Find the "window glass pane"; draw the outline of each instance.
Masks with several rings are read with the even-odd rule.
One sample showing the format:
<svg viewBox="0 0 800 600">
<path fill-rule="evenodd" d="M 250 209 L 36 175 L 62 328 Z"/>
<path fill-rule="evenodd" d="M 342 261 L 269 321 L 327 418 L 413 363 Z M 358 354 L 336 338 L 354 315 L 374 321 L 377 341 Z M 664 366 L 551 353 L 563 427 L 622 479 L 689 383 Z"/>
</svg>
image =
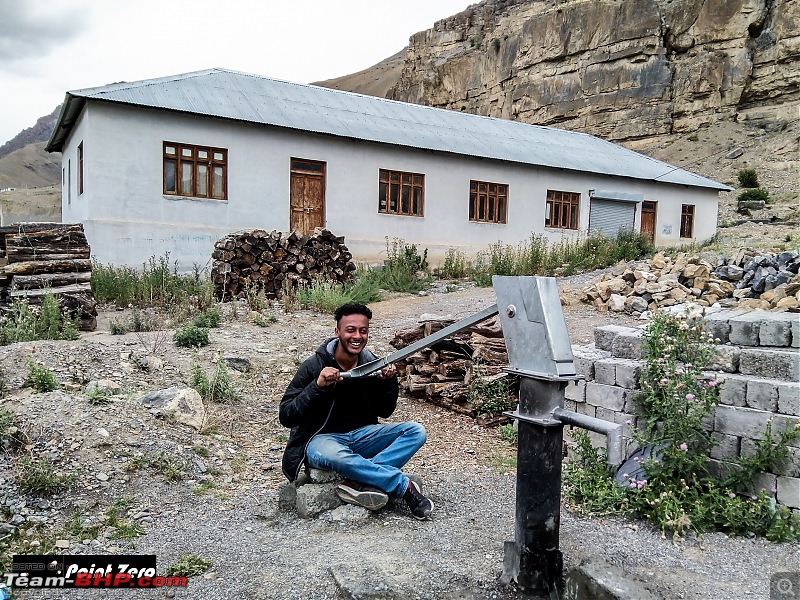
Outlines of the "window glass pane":
<svg viewBox="0 0 800 600">
<path fill-rule="evenodd" d="M 417 185 L 423 185 L 423 176 L 419 175 L 415 175 L 414 178 L 414 184 Z"/>
<path fill-rule="evenodd" d="M 489 197 L 488 206 L 488 215 L 487 217 L 489 221 L 494 221 L 495 219 L 495 202 L 494 197 Z"/>
<path fill-rule="evenodd" d="M 403 186 L 402 191 L 402 203 L 400 212 L 403 214 L 409 214 L 410 210 L 410 188 L 406 186 Z"/>
<path fill-rule="evenodd" d="M 571 213 L 570 228 L 575 229 L 579 228 L 578 227 L 577 223 L 578 211 L 577 207 L 573 207 Z"/>
<path fill-rule="evenodd" d="M 180 193 L 184 195 L 193 195 L 193 175 L 192 170 L 193 164 L 189 162 L 181 162 L 181 184 Z"/>
<path fill-rule="evenodd" d="M 397 212 L 398 203 L 399 195 L 399 190 L 400 186 L 397 184 L 391 184 L 390 189 L 390 196 L 389 211 L 393 213 Z"/>
<path fill-rule="evenodd" d="M 205 197 L 208 196 L 208 190 L 207 186 L 208 180 L 208 169 L 207 165 L 203 164 L 197 164 L 197 195 Z"/>
<path fill-rule="evenodd" d="M 478 204 L 478 220 L 485 220 L 485 196 L 481 195 L 480 194 Z"/>
<path fill-rule="evenodd" d="M 552 225 L 557 227 L 560 221 L 560 204 L 554 202 L 553 207 L 553 212 Z"/>
<path fill-rule="evenodd" d="M 545 226 L 549 226 L 551 222 L 552 206 L 552 202 L 547 201 L 546 205 L 545 218 Z"/>
<path fill-rule="evenodd" d="M 474 220 L 475 216 L 475 209 L 476 195 L 474 192 L 470 194 L 469 209 L 469 218 L 470 220 Z"/>
<path fill-rule="evenodd" d="M 213 156 L 213 160 L 218 161 L 223 161 L 224 159 L 224 153 L 220 152 L 214 152 Z"/>
<path fill-rule="evenodd" d="M 165 153 L 169 155 L 173 155 L 176 153 L 176 149 L 175 146 L 166 146 L 165 149 Z"/>
<path fill-rule="evenodd" d="M 165 192 L 176 193 L 176 161 L 172 160 L 166 160 L 165 163 L 165 182 L 164 186 Z"/>
<path fill-rule="evenodd" d="M 388 188 L 388 184 L 383 182 L 379 183 L 379 199 L 378 210 L 381 212 L 385 212 L 387 207 L 386 206 L 386 199 Z"/>
<path fill-rule="evenodd" d="M 198 150 L 197 154 L 199 159 L 207 159 L 208 157 L 208 151 L 206 150 Z"/>
<path fill-rule="evenodd" d="M 192 155 L 192 149 L 190 148 L 182 148 L 181 151 L 181 155 L 184 157 L 191 157 Z"/>
<path fill-rule="evenodd" d="M 499 198 L 497 208 L 497 221 L 501 223 L 505 223 L 505 213 L 504 215 L 505 202 L 503 198 Z"/>
<path fill-rule="evenodd" d="M 395 172 L 391 172 L 390 174 L 390 178 L 392 182 L 398 182 L 400 177 L 399 173 Z"/>
<path fill-rule="evenodd" d="M 415 188 L 413 191 L 413 199 L 412 214 L 420 216 L 422 215 L 422 190 L 419 188 Z"/>
<path fill-rule="evenodd" d="M 213 171 L 212 196 L 218 198 L 224 198 L 223 175 L 223 166 L 214 166 Z"/>
</svg>

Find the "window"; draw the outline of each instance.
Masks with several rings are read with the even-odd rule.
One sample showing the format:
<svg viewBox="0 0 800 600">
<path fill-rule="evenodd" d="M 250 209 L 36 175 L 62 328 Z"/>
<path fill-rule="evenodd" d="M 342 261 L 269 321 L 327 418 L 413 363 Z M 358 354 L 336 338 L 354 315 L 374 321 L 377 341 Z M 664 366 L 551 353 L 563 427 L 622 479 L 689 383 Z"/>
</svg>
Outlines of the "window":
<svg viewBox="0 0 800 600">
<path fill-rule="evenodd" d="M 164 142 L 163 147 L 163 186 L 164 194 L 203 198 L 227 199 L 227 150 L 222 149 Z"/>
<path fill-rule="evenodd" d="M 470 190 L 469 219 L 471 221 L 505 224 L 507 207 L 508 185 L 476 181 L 470 181 Z"/>
<path fill-rule="evenodd" d="M 572 229 L 577 230 L 578 226 L 580 207 L 580 194 L 576 193 L 559 191 L 548 190 L 547 195 L 545 218 L 545 227 L 551 228 Z"/>
<path fill-rule="evenodd" d="M 379 213 L 424 217 L 424 175 L 420 174 L 392 171 L 381 169 L 379 173 L 379 188 L 378 209 Z"/>
<path fill-rule="evenodd" d="M 693 238 L 693 226 L 695 205 L 691 205 L 683 204 L 681 214 L 680 237 L 683 238 Z"/>
<path fill-rule="evenodd" d="M 83 141 L 78 146 L 78 193 L 79 195 L 83 194 L 84 190 L 84 162 Z"/>
</svg>

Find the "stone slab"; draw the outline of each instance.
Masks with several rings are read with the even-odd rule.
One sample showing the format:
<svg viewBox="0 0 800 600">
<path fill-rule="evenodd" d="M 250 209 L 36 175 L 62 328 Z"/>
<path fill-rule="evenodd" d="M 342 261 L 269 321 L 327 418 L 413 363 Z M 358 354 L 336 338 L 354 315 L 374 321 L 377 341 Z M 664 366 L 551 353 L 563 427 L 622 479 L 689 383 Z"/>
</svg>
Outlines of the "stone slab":
<svg viewBox="0 0 800 600">
<path fill-rule="evenodd" d="M 762 322 L 759 329 L 759 345 L 764 346 L 790 346 L 792 339 L 792 323 L 797 317 L 791 313 L 769 313 L 769 317 Z"/>
<path fill-rule="evenodd" d="M 627 390 L 615 386 L 605 385 L 594 382 L 589 382 L 586 387 L 586 403 L 594 406 L 598 406 L 616 411 L 622 411 L 625 405 L 626 394 Z"/>
<path fill-rule="evenodd" d="M 738 346 L 724 345 L 716 345 L 716 354 L 708 365 L 708 369 L 730 373 L 735 373 L 739 371 L 740 349 Z"/>
<path fill-rule="evenodd" d="M 729 340 L 732 344 L 751 347 L 759 345 L 759 332 L 761 324 L 765 319 L 763 312 L 754 311 L 731 318 L 729 322 L 730 326 Z"/>
<path fill-rule="evenodd" d="M 779 380 L 759 379 L 750 379 L 747 384 L 746 399 L 746 405 L 751 408 L 775 412 L 778 407 L 778 386 L 785 382 Z"/>
<path fill-rule="evenodd" d="M 616 364 L 614 358 L 595 360 L 594 367 L 594 381 L 601 384 L 614 386 L 616 382 Z"/>
<path fill-rule="evenodd" d="M 716 432 L 712 432 L 712 438 L 716 444 L 710 449 L 710 456 L 715 459 L 722 460 L 732 460 L 739 457 L 740 449 L 740 438 L 736 436 L 727 435 Z"/>
<path fill-rule="evenodd" d="M 630 359 L 616 359 L 615 368 L 615 383 L 617 386 L 629 389 L 638 389 L 643 362 Z"/>
<path fill-rule="evenodd" d="M 777 477 L 777 501 L 792 508 L 800 508 L 800 478 L 782 477 Z"/>
<path fill-rule="evenodd" d="M 757 439 L 762 439 L 769 420 L 773 417 L 772 413 L 753 409 L 731 406 L 717 405 L 714 416 L 714 431 L 733 436 Z"/>
<path fill-rule="evenodd" d="M 597 327 L 594 330 L 595 345 L 598 349 L 611 352 L 614 339 L 620 334 L 635 331 L 633 328 L 616 325 L 608 325 Z"/>
<path fill-rule="evenodd" d="M 722 405 L 737 406 L 742 407 L 746 406 L 746 393 L 747 383 L 750 378 L 742 375 L 725 375 L 724 380 L 720 385 L 719 403 Z"/>
<path fill-rule="evenodd" d="M 564 391 L 565 393 L 565 400 L 570 400 L 576 403 L 581 403 L 585 402 L 586 381 L 580 380 L 574 380 L 568 382 Z"/>
<path fill-rule="evenodd" d="M 614 357 L 631 359 L 641 359 L 643 351 L 642 340 L 643 330 L 639 329 L 635 329 L 628 332 L 622 332 L 614 337 L 612 344 L 612 354 Z"/>
<path fill-rule="evenodd" d="M 619 567 L 611 564 L 600 558 L 593 557 L 581 563 L 567 574 L 564 598 L 571 598 L 593 600 L 656 600 L 656 597 L 649 592 L 642 583 L 638 581 Z"/>
<path fill-rule="evenodd" d="M 778 389 L 778 412 L 788 415 L 800 416 L 800 383 L 792 382 L 782 382 Z"/>
</svg>

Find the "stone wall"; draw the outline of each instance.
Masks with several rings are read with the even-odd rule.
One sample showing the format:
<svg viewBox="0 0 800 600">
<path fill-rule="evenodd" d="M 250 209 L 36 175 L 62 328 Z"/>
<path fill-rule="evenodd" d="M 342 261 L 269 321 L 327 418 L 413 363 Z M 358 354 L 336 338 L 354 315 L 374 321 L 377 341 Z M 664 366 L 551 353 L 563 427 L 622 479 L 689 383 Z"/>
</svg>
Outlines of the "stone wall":
<svg viewBox="0 0 800 600">
<path fill-rule="evenodd" d="M 721 382 L 719 403 L 706 425 L 717 443 L 711 453 L 711 459 L 718 466 L 735 458 L 752 454 L 757 440 L 762 439 L 767 423 L 771 420 L 774 432 L 800 424 L 800 313 L 740 312 L 722 310 L 706 315 L 705 326 L 720 342 L 718 359 L 712 366 Z M 642 330 L 612 325 L 595 328 L 595 344 L 572 347 L 577 370 L 586 380 L 570 383 L 566 389 L 565 408 L 584 414 L 624 425 L 624 437 L 633 445 L 632 428 L 636 427 L 639 417 L 633 398 L 637 390 L 642 366 Z M 755 484 L 757 489 L 763 489 L 780 503 L 800 512 L 800 438 L 791 443 L 789 460 L 774 473 L 764 473 Z M 597 445 L 605 444 L 604 436 L 591 434 Z"/>
<path fill-rule="evenodd" d="M 612 141 L 631 140 L 663 134 L 689 132 L 718 119 L 732 118 L 740 108 L 775 106 L 800 100 L 800 34 L 796 25 L 800 20 L 800 4 L 787 0 L 485 0 L 411 37 L 401 78 L 388 95 L 394 99 L 588 132 Z"/>
</svg>

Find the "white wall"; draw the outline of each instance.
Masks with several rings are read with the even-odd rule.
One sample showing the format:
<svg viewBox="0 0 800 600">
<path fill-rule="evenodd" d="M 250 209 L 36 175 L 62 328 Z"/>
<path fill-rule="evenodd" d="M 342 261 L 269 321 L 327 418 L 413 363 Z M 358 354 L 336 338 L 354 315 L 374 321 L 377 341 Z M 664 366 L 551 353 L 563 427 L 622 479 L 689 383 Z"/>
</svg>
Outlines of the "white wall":
<svg viewBox="0 0 800 600">
<path fill-rule="evenodd" d="M 515 245 L 535 232 L 544 233 L 551 241 L 580 234 L 588 228 L 589 190 L 609 190 L 645 194 L 645 199 L 658 201 L 657 244 L 689 243 L 678 238 L 681 203 L 696 203 L 695 239 L 711 237 L 716 229 L 717 195 L 714 191 L 469 158 L 221 120 L 92 101 L 79 120 L 64 148 L 64 164 L 72 157 L 73 186 L 77 178 L 77 144 L 84 140 L 85 192 L 79 199 L 74 188 L 70 204 L 66 193 L 62 195 L 64 221 L 83 221 L 95 257 L 102 262 L 139 266 L 151 256 L 161 257 L 167 250 L 183 269 L 208 263 L 215 239 L 240 229 L 289 229 L 290 158 L 295 157 L 327 162 L 326 226 L 345 241 L 358 261 L 371 262 L 383 259 L 387 235 L 428 249 L 433 263 L 441 259 L 449 247 L 456 247 L 471 256 L 498 240 Z M 202 200 L 162 195 L 162 145 L 164 141 L 228 148 L 228 201 Z M 423 218 L 378 214 L 378 180 L 380 168 L 425 174 L 425 213 Z M 472 223 L 468 221 L 469 180 L 509 184 L 507 224 Z M 581 193 L 580 231 L 544 229 L 545 198 L 548 189 Z M 661 233 L 671 223 L 672 235 Z"/>
</svg>

